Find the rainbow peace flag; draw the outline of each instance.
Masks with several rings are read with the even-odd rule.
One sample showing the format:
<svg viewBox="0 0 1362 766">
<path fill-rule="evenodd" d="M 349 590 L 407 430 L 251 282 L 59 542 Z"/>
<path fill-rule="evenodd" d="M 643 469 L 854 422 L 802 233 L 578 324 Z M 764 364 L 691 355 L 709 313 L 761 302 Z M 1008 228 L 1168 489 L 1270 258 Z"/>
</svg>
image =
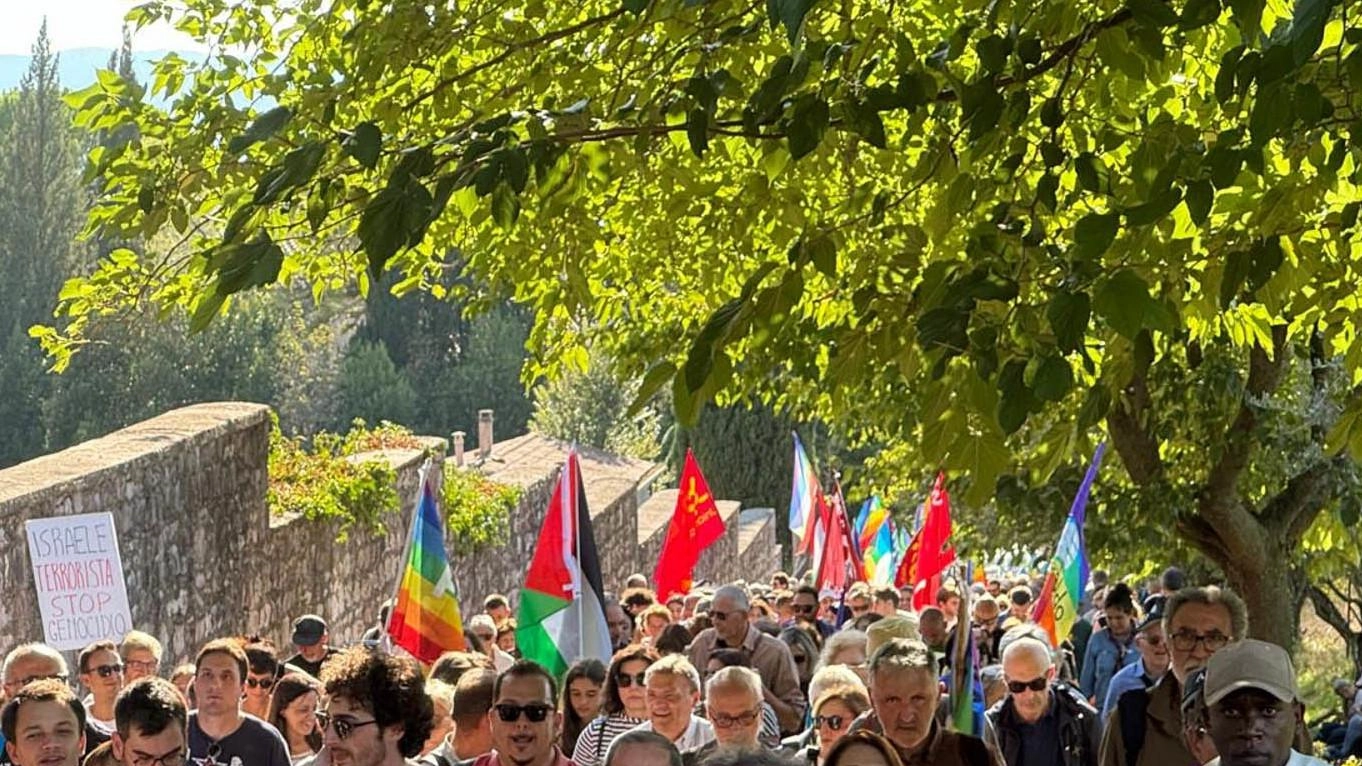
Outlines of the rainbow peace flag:
<svg viewBox="0 0 1362 766">
<path fill-rule="evenodd" d="M 859 546 L 861 551 L 868 551 L 875 544 L 875 539 L 881 528 L 889 518 L 889 511 L 884 506 L 878 495 L 873 495 L 864 502 L 855 521 L 854 530 L 858 537 Z"/>
<path fill-rule="evenodd" d="M 421 471 L 421 497 L 413 517 L 395 603 L 386 629 L 394 643 L 425 663 L 432 663 L 447 651 L 465 649 L 464 633 L 455 585 L 445 549 L 442 519 L 438 511 L 432 480 L 434 470 L 432 461 L 427 460 Z"/>
<path fill-rule="evenodd" d="M 818 501 L 822 493 L 815 471 L 798 435 L 793 433 L 794 447 L 792 493 L 788 519 L 788 527 L 791 531 L 795 554 L 814 554 L 817 521 L 818 517 Z"/>
<path fill-rule="evenodd" d="M 883 586 L 893 585 L 896 560 L 894 556 L 894 526 L 891 520 L 881 525 L 872 542 L 865 552 L 866 572 L 872 585 Z"/>
<path fill-rule="evenodd" d="M 1045 582 L 1033 612 L 1033 620 L 1048 632 L 1053 646 L 1058 647 L 1070 634 L 1079 612 L 1081 599 L 1089 576 L 1089 567 L 1083 530 L 1088 499 L 1105 450 L 1104 441 L 1097 448 L 1075 498 L 1049 566 Z"/>
</svg>

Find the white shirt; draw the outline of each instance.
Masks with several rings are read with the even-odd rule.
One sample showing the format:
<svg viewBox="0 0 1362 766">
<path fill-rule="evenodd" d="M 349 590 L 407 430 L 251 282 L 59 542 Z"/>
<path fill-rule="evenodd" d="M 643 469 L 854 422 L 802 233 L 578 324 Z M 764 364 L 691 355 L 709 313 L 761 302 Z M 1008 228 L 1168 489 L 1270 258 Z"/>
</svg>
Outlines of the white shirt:
<svg viewBox="0 0 1362 766">
<path fill-rule="evenodd" d="M 1288 758 L 1284 766 L 1329 766 L 1328 763 L 1315 757 L 1303 754 L 1292 749 Z M 1220 758 L 1218 757 L 1208 762 L 1205 766 L 1220 766 Z"/>
<path fill-rule="evenodd" d="M 713 728 L 708 720 L 692 714 L 690 718 L 690 723 L 680 737 L 672 741 L 680 753 L 692 752 L 699 749 L 715 739 Z M 647 721 L 631 730 L 651 732 L 655 730 L 651 721 Z M 609 758 L 609 751 L 607 751 L 607 762 Z M 615 744 L 612 742 L 611 750 Z M 618 743 L 618 738 L 614 741 Z"/>
</svg>

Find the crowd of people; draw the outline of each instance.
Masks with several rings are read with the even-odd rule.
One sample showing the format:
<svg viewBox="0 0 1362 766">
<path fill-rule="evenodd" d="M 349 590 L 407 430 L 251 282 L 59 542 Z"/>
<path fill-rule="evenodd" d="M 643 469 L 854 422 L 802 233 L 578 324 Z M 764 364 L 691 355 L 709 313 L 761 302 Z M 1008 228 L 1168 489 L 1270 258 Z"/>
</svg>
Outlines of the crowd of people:
<svg viewBox="0 0 1362 766">
<path fill-rule="evenodd" d="M 1345 707 L 1339 719 L 1308 733 L 1295 671 L 1285 649 L 1247 638 L 1248 618 L 1243 601 L 1226 588 L 1187 585 L 1173 568 L 1159 581 L 1136 588 L 1094 572 L 1086 610 L 1058 649 L 1031 616 L 1037 584 L 1024 578 L 942 586 L 929 607 L 911 610 L 912 591 L 857 583 L 844 594 L 826 592 L 779 572 L 767 583 L 732 583 L 658 599 L 636 575 L 604 605 L 614 657 L 578 660 L 561 678 L 518 654 L 510 599 L 493 594 L 465 624 L 467 651 L 448 652 L 427 668 L 390 645 L 381 629 L 387 610 L 355 646 L 337 649 L 322 616 L 306 615 L 295 620 L 290 657 L 261 637 L 213 639 L 199 648 L 191 664 L 165 668 L 161 642 L 140 630 L 81 650 L 73 677 L 63 654 L 39 642 L 14 647 L 3 658 L 2 762 L 25 766 L 214 766 L 676 766 L 680 764 L 777 766 L 1309 766 L 1357 753 L 1362 736 L 1362 680 L 1334 685 Z M 976 719 L 973 733 L 949 723 L 944 696 L 964 636 L 969 637 Z"/>
</svg>

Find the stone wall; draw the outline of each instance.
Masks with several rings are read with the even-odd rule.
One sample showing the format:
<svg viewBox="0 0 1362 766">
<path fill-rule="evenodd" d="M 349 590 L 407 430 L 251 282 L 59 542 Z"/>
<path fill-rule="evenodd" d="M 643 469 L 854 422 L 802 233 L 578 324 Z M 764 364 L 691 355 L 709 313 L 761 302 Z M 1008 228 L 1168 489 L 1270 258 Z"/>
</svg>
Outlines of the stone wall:
<svg viewBox="0 0 1362 766">
<path fill-rule="evenodd" d="M 374 620 L 378 606 L 393 593 L 419 487 L 419 469 L 429 453 L 440 466 L 444 441 L 428 438 L 424 450 L 392 450 L 354 458 L 385 460 L 396 470 L 400 508 L 383 516 L 380 530 L 355 529 L 341 542 L 337 525 L 298 518 L 270 518 L 266 503 L 269 418 L 266 406 L 241 403 L 211 403 L 182 408 L 93 441 L 0 472 L 0 649 L 43 637 L 23 526 L 26 519 L 109 511 L 115 519 L 134 625 L 159 637 L 166 645 L 166 663 L 187 659 L 204 641 L 217 636 L 259 632 L 287 650 L 292 619 L 312 611 L 328 619 L 335 644 L 353 643 Z M 451 558 L 466 612 L 477 611 L 487 593 L 502 592 L 514 598 L 531 559 L 550 496 L 568 447 L 532 434 L 495 444 L 490 459 L 466 468 L 523 488 L 521 503 L 511 517 L 507 545 Z M 652 573 L 665 531 L 646 509 L 662 507 L 669 518 L 676 491 L 649 499 L 658 465 L 582 449 L 581 465 L 606 587 L 616 590 L 631 572 Z M 743 531 L 737 502 L 719 502 L 728 533 L 702 555 L 695 577 L 718 582 L 767 577 L 779 561 L 773 533 Z"/>
</svg>

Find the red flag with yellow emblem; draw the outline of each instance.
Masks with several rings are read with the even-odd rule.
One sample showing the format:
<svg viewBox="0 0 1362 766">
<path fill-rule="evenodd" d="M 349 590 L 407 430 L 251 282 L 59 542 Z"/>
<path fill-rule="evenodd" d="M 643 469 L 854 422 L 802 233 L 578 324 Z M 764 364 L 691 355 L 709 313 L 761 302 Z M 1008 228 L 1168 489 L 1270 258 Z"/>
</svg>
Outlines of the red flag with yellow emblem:
<svg viewBox="0 0 1362 766">
<path fill-rule="evenodd" d="M 694 569 L 701 552 L 725 534 L 726 527 L 718 512 L 717 506 L 692 452 L 688 449 L 682 471 L 676 507 L 662 547 L 654 578 L 656 593 L 659 599 L 664 601 L 673 594 L 685 595 L 691 590 Z"/>
</svg>

